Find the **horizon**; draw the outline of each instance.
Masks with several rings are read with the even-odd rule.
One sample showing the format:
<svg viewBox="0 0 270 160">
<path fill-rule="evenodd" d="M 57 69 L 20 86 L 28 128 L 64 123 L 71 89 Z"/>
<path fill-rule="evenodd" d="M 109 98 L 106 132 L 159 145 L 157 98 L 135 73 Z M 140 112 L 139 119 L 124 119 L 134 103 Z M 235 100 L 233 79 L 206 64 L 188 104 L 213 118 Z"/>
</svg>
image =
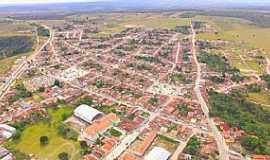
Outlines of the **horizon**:
<svg viewBox="0 0 270 160">
<path fill-rule="evenodd" d="M 116 1 L 118 0 L 6 0 L 3 2 L 0 1 L 0 5 L 13 5 L 30 4 L 46 4 L 63 3 L 76 3 L 93 2 L 98 2 L 102 1 L 107 2 Z M 218 0 L 196 0 L 197 3 L 203 2 L 205 3 L 209 3 L 213 2 L 214 3 L 218 2 L 223 3 L 240 3 L 245 4 L 260 3 L 258 4 L 265 3 L 270 3 L 268 0 L 224 0 L 221 2 Z M 180 2 L 185 0 L 157 0 L 157 2 L 164 2 L 168 3 L 173 2 Z M 144 2 L 146 1 L 142 0 L 140 0 Z M 193 0 L 189 0 L 191 1 Z M 132 2 L 131 0 L 130 2 Z"/>
</svg>

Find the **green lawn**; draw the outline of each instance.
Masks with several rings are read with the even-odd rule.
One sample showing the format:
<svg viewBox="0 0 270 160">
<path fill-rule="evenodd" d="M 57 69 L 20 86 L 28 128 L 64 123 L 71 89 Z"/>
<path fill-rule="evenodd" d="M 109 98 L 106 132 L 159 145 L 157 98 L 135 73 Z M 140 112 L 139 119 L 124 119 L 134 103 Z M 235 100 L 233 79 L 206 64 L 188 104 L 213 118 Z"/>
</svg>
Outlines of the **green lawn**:
<svg viewBox="0 0 270 160">
<path fill-rule="evenodd" d="M 57 159 L 58 154 L 62 152 L 66 152 L 69 153 L 70 159 L 76 160 L 80 158 L 79 149 L 79 144 L 80 143 L 69 140 L 67 140 L 58 135 L 57 131 L 57 127 L 62 121 L 62 116 L 66 114 L 71 114 L 74 110 L 70 107 L 63 107 L 57 110 L 49 109 L 48 111 L 50 118 L 50 122 L 48 123 L 40 122 L 36 124 L 32 125 L 28 127 L 23 131 L 20 139 L 16 141 L 11 141 L 7 143 L 8 148 L 10 148 L 18 150 L 27 154 L 32 154 L 36 155 L 39 159 L 47 159 L 51 160 Z M 41 136 L 48 136 L 49 138 L 49 144 L 46 146 L 41 146 L 39 140 Z"/>
</svg>

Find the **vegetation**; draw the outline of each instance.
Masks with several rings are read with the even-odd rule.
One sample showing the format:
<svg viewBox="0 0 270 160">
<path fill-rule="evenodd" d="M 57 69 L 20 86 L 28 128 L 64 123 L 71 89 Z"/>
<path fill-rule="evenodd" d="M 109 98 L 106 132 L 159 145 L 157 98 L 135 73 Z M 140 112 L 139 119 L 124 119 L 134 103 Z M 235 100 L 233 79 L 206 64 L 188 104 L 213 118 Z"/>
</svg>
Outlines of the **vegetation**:
<svg viewBox="0 0 270 160">
<path fill-rule="evenodd" d="M 27 98 L 32 96 L 32 93 L 28 91 L 25 87 L 23 83 L 20 83 L 15 86 L 16 91 L 16 95 L 11 97 L 10 96 L 9 102 L 11 102 L 11 103 L 16 101 L 22 98 Z"/>
<path fill-rule="evenodd" d="M 39 36 L 48 37 L 50 36 L 50 32 L 49 29 L 44 28 L 46 27 L 40 26 L 37 28 L 37 31 Z"/>
<path fill-rule="evenodd" d="M 160 59 L 158 57 L 150 56 L 136 56 L 136 59 L 141 60 L 152 63 L 156 63 L 160 62 Z"/>
<path fill-rule="evenodd" d="M 59 80 L 55 80 L 54 85 L 54 86 L 58 86 L 60 88 L 64 87 L 63 86 L 63 85 Z"/>
<path fill-rule="evenodd" d="M 178 103 L 177 108 L 182 116 L 187 116 L 187 115 L 190 110 L 186 104 L 179 104 Z"/>
<path fill-rule="evenodd" d="M 220 83 L 224 83 L 225 80 L 224 77 L 214 76 L 210 76 L 209 78 L 212 82 L 220 84 Z"/>
<path fill-rule="evenodd" d="M 233 10 L 235 11 L 229 10 L 231 11 L 210 11 L 212 12 L 207 11 L 199 13 L 202 15 L 211 16 L 218 16 L 227 17 L 240 18 L 245 19 L 251 21 L 257 25 L 263 27 L 268 27 L 270 26 L 270 22 L 269 13 L 253 12 L 248 12 L 239 10 Z"/>
<path fill-rule="evenodd" d="M 90 106 L 94 104 L 93 100 L 91 98 L 87 97 L 82 97 L 84 98 L 79 98 L 76 103 L 76 104 L 74 105 L 79 106 L 83 104 Z"/>
<path fill-rule="evenodd" d="M 159 134 L 158 133 L 158 138 L 162 140 L 166 141 L 173 144 L 178 144 L 178 142 L 173 139 L 163 135 Z"/>
<path fill-rule="evenodd" d="M 181 83 L 188 83 L 190 82 L 186 79 L 185 75 L 178 73 L 174 73 L 176 74 L 172 74 L 170 77 L 170 80 L 171 78 L 172 82 L 177 83 L 178 82 L 179 83 L 183 82 Z"/>
<path fill-rule="evenodd" d="M 58 127 L 58 134 L 62 136 L 63 138 L 72 140 L 76 141 L 77 140 L 79 135 L 76 131 L 64 124 L 60 124 Z"/>
<path fill-rule="evenodd" d="M 41 145 L 45 145 L 49 144 L 49 138 L 46 136 L 41 136 L 40 139 L 40 143 Z"/>
<path fill-rule="evenodd" d="M 68 160 L 69 159 L 68 156 L 69 158 L 68 153 L 64 152 L 63 152 L 58 155 L 59 160 Z"/>
<path fill-rule="evenodd" d="M 202 52 L 198 57 L 198 58 L 201 63 L 205 63 L 210 69 L 215 71 L 218 72 L 222 72 L 220 73 L 224 74 L 226 73 L 231 75 L 231 79 L 236 82 L 240 82 L 243 78 L 240 73 L 240 70 L 235 68 L 232 68 L 225 57 L 221 57 L 217 55 L 212 55 L 205 52 Z"/>
<path fill-rule="evenodd" d="M 244 136 L 246 137 L 242 137 L 240 141 L 241 144 L 247 151 L 261 153 L 262 149 L 265 152 L 269 153 L 270 152 L 269 148 L 265 148 L 265 145 L 258 137 L 254 136 Z"/>
<path fill-rule="evenodd" d="M 34 44 L 33 40 L 31 36 L 13 36 L 9 37 L 0 37 L 0 59 L 1 59 L 14 56 L 20 54 L 26 53 L 32 51 L 33 46 Z"/>
<path fill-rule="evenodd" d="M 253 85 L 248 85 L 247 88 L 248 92 L 257 93 L 261 92 L 261 86 L 257 84 L 251 84 Z"/>
<path fill-rule="evenodd" d="M 224 73 L 228 71 L 230 68 L 229 64 L 226 58 L 225 57 L 221 57 L 217 55 L 212 55 L 204 52 L 200 54 L 198 58 L 201 63 L 203 63 L 207 64 L 207 65 L 210 69 L 215 71 Z"/>
<path fill-rule="evenodd" d="M 94 107 L 101 112 L 103 112 L 105 114 L 113 113 L 117 113 L 117 112 L 113 106 L 99 104 Z"/>
<path fill-rule="evenodd" d="M 197 21 L 193 21 L 192 23 L 193 25 L 194 30 L 195 29 L 199 29 L 203 27 L 204 23 L 204 22 Z"/>
<path fill-rule="evenodd" d="M 113 128 L 112 127 L 109 131 L 110 134 L 115 137 L 119 137 L 122 136 L 122 133 L 119 131 Z"/>
<path fill-rule="evenodd" d="M 159 99 L 156 97 L 151 97 L 148 101 L 148 103 L 154 106 L 159 104 Z"/>
<path fill-rule="evenodd" d="M 92 148 L 88 146 L 86 141 L 80 141 L 80 145 L 81 151 L 80 150 L 81 154 L 81 155 L 85 155 L 91 153 L 92 149 Z"/>
<path fill-rule="evenodd" d="M 180 33 L 188 35 L 189 33 L 190 35 L 190 26 L 176 26 L 175 31 Z"/>
<path fill-rule="evenodd" d="M 129 95 L 133 97 L 138 98 L 142 97 L 142 95 L 137 93 L 136 93 L 130 89 L 128 88 L 124 88 L 119 86 L 115 86 L 111 89 L 115 92 L 120 93 L 123 95 L 126 94 L 124 95 Z"/>
<path fill-rule="evenodd" d="M 262 74 L 261 79 L 264 80 L 268 88 L 270 89 L 270 75 L 263 75 Z"/>
<path fill-rule="evenodd" d="M 212 116 L 220 117 L 232 127 L 236 127 L 241 129 L 250 135 L 254 135 L 258 138 L 260 142 L 260 146 L 253 150 L 252 151 L 259 154 L 266 154 L 270 155 L 269 148 L 266 144 L 270 139 L 270 127 L 269 123 L 270 121 L 269 114 L 270 116 L 270 111 L 265 110 L 259 106 L 246 100 L 239 91 L 234 91 L 230 94 L 226 94 L 218 93 L 211 91 L 209 93 L 210 98 L 209 100 L 211 108 L 210 112 Z M 243 147 L 250 151 L 252 147 L 246 146 L 244 145 L 248 144 L 247 139 L 242 140 Z"/>
<path fill-rule="evenodd" d="M 201 144 L 198 138 L 194 136 L 194 137 L 191 138 L 187 144 L 186 149 L 185 147 L 185 152 L 191 155 L 197 155 L 199 154 L 199 150 L 201 146 Z"/>
<path fill-rule="evenodd" d="M 73 108 L 68 106 L 64 106 L 58 109 L 48 109 L 48 115 L 49 119 L 45 120 L 37 121 L 33 121 L 33 123 L 25 123 L 21 122 L 18 124 L 13 125 L 18 129 L 22 130 L 21 134 L 21 138 L 7 142 L 5 146 L 9 149 L 21 152 L 27 154 L 34 154 L 40 159 L 58 159 L 58 154 L 64 152 L 68 152 L 73 159 L 80 159 L 80 154 L 77 152 L 80 147 L 80 144 L 74 141 L 63 138 L 62 136 L 58 134 L 58 126 L 62 124 L 63 114 L 69 114 L 73 112 Z M 49 138 L 49 142 L 46 146 L 40 145 L 40 137 L 45 135 Z M 21 158 L 16 157 L 17 160 Z"/>
</svg>

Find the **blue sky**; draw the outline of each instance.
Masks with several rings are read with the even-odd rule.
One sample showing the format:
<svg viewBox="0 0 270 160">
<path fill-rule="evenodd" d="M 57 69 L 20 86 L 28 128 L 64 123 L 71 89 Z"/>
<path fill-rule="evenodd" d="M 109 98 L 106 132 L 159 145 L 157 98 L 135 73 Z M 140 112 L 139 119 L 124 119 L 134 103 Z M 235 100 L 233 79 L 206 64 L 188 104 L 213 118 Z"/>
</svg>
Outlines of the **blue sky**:
<svg viewBox="0 0 270 160">
<path fill-rule="evenodd" d="M 57 3 L 68 2 L 85 2 L 102 1 L 114 1 L 112 0 L 0 0 L 0 5 L 3 4 L 18 4 L 37 3 L 54 3 L 59 2 Z M 217 1 L 230 2 L 234 2 L 251 3 L 255 3 L 262 2 L 266 3 L 267 2 L 269 3 L 270 0 L 195 0 L 198 2 L 205 2 L 203 1 L 209 2 L 213 1 L 213 2 Z M 170 0 L 156 0 L 159 1 L 170 2 Z M 129 1 L 133 1 L 131 0 L 126 0 Z M 141 0 L 144 1 L 148 1 L 146 0 Z M 179 0 L 180 3 L 181 0 Z"/>
<path fill-rule="evenodd" d="M 102 1 L 100 0 L 0 0 L 0 4 L 18 4 L 22 3 L 20 4 L 33 3 L 54 3 L 59 2 L 57 3 L 68 2 L 85 2 L 98 1 Z"/>
</svg>

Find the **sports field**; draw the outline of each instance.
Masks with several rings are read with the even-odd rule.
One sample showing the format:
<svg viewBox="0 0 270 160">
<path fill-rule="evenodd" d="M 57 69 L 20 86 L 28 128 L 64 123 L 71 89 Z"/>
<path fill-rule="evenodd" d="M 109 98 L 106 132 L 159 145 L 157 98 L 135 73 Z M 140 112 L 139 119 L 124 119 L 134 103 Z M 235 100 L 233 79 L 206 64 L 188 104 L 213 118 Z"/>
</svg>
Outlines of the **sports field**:
<svg viewBox="0 0 270 160">
<path fill-rule="evenodd" d="M 65 106 L 57 110 L 49 109 L 48 111 L 50 118 L 50 122 L 46 123 L 42 122 L 29 126 L 23 131 L 21 136 L 19 140 L 17 141 L 12 141 L 7 144 L 8 148 L 12 148 L 20 151 L 27 154 L 33 154 L 37 156 L 37 158 L 41 160 L 48 159 L 50 160 L 57 159 L 58 154 L 62 152 L 67 152 L 72 160 L 76 160 L 80 158 L 79 147 L 79 143 L 71 140 L 67 140 L 58 135 L 57 127 L 61 122 L 62 124 L 62 116 L 65 114 L 69 114 L 73 112 L 73 108 Z M 41 136 L 48 136 L 49 140 L 49 144 L 45 146 L 41 146 L 40 144 L 40 140 L 39 140 Z"/>
</svg>

